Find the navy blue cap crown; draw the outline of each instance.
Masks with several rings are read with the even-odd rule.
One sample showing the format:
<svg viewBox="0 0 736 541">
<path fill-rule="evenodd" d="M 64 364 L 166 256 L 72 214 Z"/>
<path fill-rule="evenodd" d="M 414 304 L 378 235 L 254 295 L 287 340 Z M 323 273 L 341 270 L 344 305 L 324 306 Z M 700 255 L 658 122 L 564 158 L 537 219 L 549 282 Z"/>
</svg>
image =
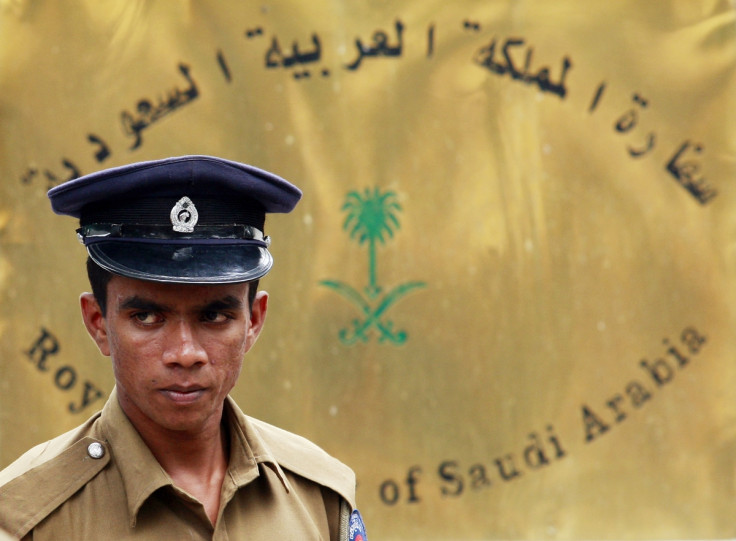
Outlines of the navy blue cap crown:
<svg viewBox="0 0 736 541">
<path fill-rule="evenodd" d="M 262 233 L 266 213 L 291 212 L 301 197 L 301 190 L 276 175 L 252 166 L 211 156 L 184 156 L 136 163 L 93 173 L 52 188 L 48 194 L 54 212 L 79 218 L 81 226 L 77 231 L 91 258 L 100 266 L 116 274 L 146 280 L 183 283 L 220 283 L 250 281 L 265 275 L 272 266 L 272 258 L 268 250 L 270 239 Z"/>
</svg>

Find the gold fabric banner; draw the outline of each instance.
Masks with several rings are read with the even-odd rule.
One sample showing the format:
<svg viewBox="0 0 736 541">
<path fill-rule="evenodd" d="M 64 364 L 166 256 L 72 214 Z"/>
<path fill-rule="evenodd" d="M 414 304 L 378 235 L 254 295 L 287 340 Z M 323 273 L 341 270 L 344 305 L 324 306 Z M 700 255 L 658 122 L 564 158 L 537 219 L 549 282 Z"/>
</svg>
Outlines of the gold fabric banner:
<svg viewBox="0 0 736 541">
<path fill-rule="evenodd" d="M 182 154 L 212 154 L 269 169 L 301 186 L 306 196 L 292 215 L 270 217 L 266 230 L 274 239 L 275 270 L 261 283 L 272 295 L 266 331 L 247 358 L 234 396 L 247 413 L 308 437 L 354 468 L 358 477 L 358 498 L 371 540 L 434 539 L 641 539 L 734 537 L 736 490 L 736 211 L 736 11 L 729 1 L 581 2 L 572 0 L 343 2 L 101 1 L 0 1 L 0 467 L 31 446 L 79 424 L 102 405 L 114 382 L 107 362 L 88 338 L 78 315 L 78 295 L 88 288 L 72 219 L 52 215 L 45 192 L 63 181 L 109 166 Z"/>
</svg>

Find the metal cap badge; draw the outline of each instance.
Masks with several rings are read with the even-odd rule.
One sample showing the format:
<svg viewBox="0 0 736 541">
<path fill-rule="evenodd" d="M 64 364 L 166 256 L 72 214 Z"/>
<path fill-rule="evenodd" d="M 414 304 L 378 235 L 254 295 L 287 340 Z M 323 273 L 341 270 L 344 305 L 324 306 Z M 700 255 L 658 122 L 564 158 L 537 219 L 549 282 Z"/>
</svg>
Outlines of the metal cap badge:
<svg viewBox="0 0 736 541">
<path fill-rule="evenodd" d="M 170 214 L 170 218 L 174 231 L 185 233 L 192 233 L 198 221 L 198 214 L 195 206 L 191 200 L 185 196 L 180 199 L 172 209 Z"/>
</svg>

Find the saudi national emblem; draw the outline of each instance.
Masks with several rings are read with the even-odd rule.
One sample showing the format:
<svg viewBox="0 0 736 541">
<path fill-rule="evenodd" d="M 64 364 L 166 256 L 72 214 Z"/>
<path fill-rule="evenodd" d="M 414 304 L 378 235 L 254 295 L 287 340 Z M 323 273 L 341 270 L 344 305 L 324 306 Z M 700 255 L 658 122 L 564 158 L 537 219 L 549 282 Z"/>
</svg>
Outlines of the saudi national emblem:
<svg viewBox="0 0 736 541">
<path fill-rule="evenodd" d="M 377 187 L 372 190 L 366 188 L 362 194 L 356 191 L 348 193 L 342 208 L 347 214 L 342 228 L 349 232 L 350 238 L 368 247 L 368 284 L 364 287 L 365 296 L 348 284 L 335 280 L 322 280 L 320 284 L 330 288 L 355 304 L 360 310 L 361 316 L 353 321 L 352 329 L 342 329 L 339 334 L 340 340 L 349 346 L 359 341 L 368 342 L 370 331 L 376 329 L 380 343 L 386 341 L 398 345 L 405 343 L 407 339 L 407 333 L 403 330 L 396 331 L 391 320 L 386 319 L 385 314 L 393 304 L 413 290 L 425 287 L 426 283 L 415 281 L 401 284 L 384 293 L 383 288 L 378 284 L 376 255 L 378 244 L 385 244 L 387 238 L 393 238 L 394 230 L 400 227 L 397 215 L 402 210 L 394 192 L 389 191 L 381 193 Z"/>
</svg>

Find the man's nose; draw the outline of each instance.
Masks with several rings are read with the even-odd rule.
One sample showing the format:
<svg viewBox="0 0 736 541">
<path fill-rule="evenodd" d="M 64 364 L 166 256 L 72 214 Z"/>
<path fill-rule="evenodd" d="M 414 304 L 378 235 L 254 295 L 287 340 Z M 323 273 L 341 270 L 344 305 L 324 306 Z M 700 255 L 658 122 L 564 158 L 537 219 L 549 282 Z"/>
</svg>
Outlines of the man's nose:
<svg viewBox="0 0 736 541">
<path fill-rule="evenodd" d="M 176 365 L 184 367 L 191 367 L 207 363 L 208 359 L 206 351 L 199 341 L 196 333 L 188 322 L 179 322 L 175 326 L 169 336 L 166 350 L 164 354 L 164 361 L 168 366 Z"/>
</svg>

